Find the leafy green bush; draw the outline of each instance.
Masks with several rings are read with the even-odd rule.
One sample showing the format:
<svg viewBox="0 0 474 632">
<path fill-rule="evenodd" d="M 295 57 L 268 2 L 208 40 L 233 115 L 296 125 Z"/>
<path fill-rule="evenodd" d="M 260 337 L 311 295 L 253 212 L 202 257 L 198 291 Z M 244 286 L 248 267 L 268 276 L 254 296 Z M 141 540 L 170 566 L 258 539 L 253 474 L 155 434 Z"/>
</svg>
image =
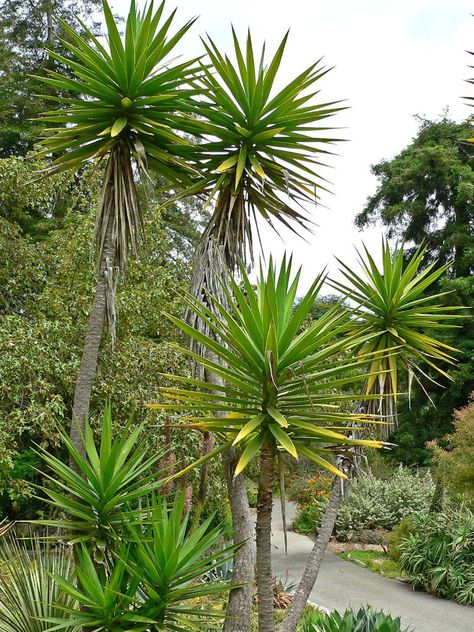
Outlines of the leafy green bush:
<svg viewBox="0 0 474 632">
<path fill-rule="evenodd" d="M 434 451 L 434 460 L 438 468 L 439 475 L 450 494 L 462 494 L 466 503 L 474 510 L 474 393 L 472 393 L 468 406 L 454 412 L 454 432 L 445 436 L 441 439 L 430 442 L 426 445 Z"/>
<path fill-rule="evenodd" d="M 368 606 L 357 611 L 347 610 L 342 614 L 335 612 L 329 614 L 319 613 L 310 613 L 303 617 L 298 632 L 408 632 L 408 628 L 402 628 L 400 618 L 393 618 L 382 611 L 377 612 Z"/>
<path fill-rule="evenodd" d="M 388 534 L 388 553 L 392 560 L 399 562 L 401 553 L 399 547 L 401 543 L 411 535 L 413 531 L 413 519 L 411 516 L 407 516 Z"/>
<path fill-rule="evenodd" d="M 380 479 L 369 476 L 360 477 L 352 486 L 351 492 L 341 507 L 336 523 L 336 532 L 339 539 L 346 540 L 352 540 L 358 531 L 370 529 L 383 529 L 390 530 L 401 522 L 404 517 L 419 513 L 428 512 L 431 499 L 434 492 L 434 484 L 430 473 L 414 473 L 408 468 L 400 466 L 389 479 Z"/>
<path fill-rule="evenodd" d="M 293 522 L 293 529 L 297 532 L 306 535 L 313 535 L 317 533 L 327 504 L 326 500 L 323 499 L 312 504 L 305 505 L 300 508 Z"/>
<path fill-rule="evenodd" d="M 401 566 L 409 574 L 411 586 L 464 604 L 474 605 L 474 514 L 466 506 L 461 508 L 439 514 L 421 515 L 413 517 L 413 533 L 399 544 Z"/>
</svg>

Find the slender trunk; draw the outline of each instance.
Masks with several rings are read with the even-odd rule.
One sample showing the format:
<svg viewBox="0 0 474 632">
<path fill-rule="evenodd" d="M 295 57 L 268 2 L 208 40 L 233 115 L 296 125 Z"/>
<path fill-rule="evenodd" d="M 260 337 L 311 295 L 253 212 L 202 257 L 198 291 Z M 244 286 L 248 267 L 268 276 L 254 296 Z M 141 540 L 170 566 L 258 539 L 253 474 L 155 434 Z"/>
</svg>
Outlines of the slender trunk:
<svg viewBox="0 0 474 632">
<path fill-rule="evenodd" d="M 260 469 L 257 502 L 256 541 L 256 573 L 257 583 L 259 632 L 274 632 L 275 628 L 274 621 L 271 552 L 271 529 L 272 507 L 272 497 L 274 477 L 273 452 L 271 444 L 266 443 L 261 450 L 260 459 Z"/>
<path fill-rule="evenodd" d="M 234 448 L 230 448 L 223 456 L 227 483 L 228 492 L 233 524 L 233 537 L 234 543 L 243 543 L 234 556 L 231 586 L 235 586 L 230 592 L 223 632 L 249 632 L 252 606 L 255 557 L 254 532 L 254 524 L 250 514 L 245 476 L 241 474 L 234 478 L 235 469 L 238 459 L 238 454 Z"/>
<path fill-rule="evenodd" d="M 323 557 L 332 534 L 337 516 L 343 500 L 343 495 L 341 487 L 342 480 L 337 476 L 333 483 L 331 496 L 320 526 L 317 538 L 309 557 L 301 580 L 295 592 L 285 618 L 279 628 L 278 632 L 295 632 L 297 626 L 300 620 L 309 597 L 317 578 Z"/>
<path fill-rule="evenodd" d="M 84 448 L 82 438 L 86 420 L 88 416 L 93 383 L 97 368 L 98 358 L 107 309 L 106 288 L 107 283 L 106 272 L 113 268 L 114 258 L 114 250 L 112 236 L 112 218 L 110 218 L 103 247 L 94 299 L 89 316 L 88 325 L 80 367 L 74 394 L 72 422 L 70 432 L 70 437 L 77 450 L 84 456 Z"/>
<path fill-rule="evenodd" d="M 233 543 L 241 545 L 234 555 L 231 585 L 238 586 L 230 591 L 226 612 L 224 632 L 249 632 L 252 607 L 255 554 L 253 523 L 248 502 L 246 480 L 243 474 L 233 477 L 238 458 L 238 454 L 234 448 L 230 448 L 223 456 L 233 528 Z M 223 385 L 223 379 L 209 371 L 205 371 L 205 378 L 208 383 L 215 385 L 215 392 L 219 392 L 219 387 Z M 205 492 L 205 478 L 208 473 L 201 470 L 200 488 Z M 208 350 L 205 355 L 214 362 L 218 361 L 217 355 Z M 207 445 L 203 441 L 203 446 Z"/>
</svg>

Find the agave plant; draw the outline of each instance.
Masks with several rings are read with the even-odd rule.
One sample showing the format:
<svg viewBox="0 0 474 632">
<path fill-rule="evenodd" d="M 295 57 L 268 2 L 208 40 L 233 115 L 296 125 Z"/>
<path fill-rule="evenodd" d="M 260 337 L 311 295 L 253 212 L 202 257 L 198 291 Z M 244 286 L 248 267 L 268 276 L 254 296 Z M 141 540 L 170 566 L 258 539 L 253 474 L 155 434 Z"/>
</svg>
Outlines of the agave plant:
<svg viewBox="0 0 474 632">
<path fill-rule="evenodd" d="M 30 550 L 24 541 L 20 540 L 11 532 L 0 541 L 0 564 L 2 575 L 0 586 L 0 631 L 5 632 L 45 632 L 50 626 L 47 620 L 56 617 L 61 617 L 64 624 L 62 629 L 68 632 L 76 632 L 76 628 L 69 615 L 64 614 L 65 609 L 73 613 L 77 606 L 76 596 L 64 593 L 52 578 L 52 574 L 57 573 L 71 581 L 74 569 L 70 548 L 61 544 L 52 545 L 48 539 L 34 538 L 30 540 L 33 545 Z"/>
<path fill-rule="evenodd" d="M 301 632 L 410 632 L 409 628 L 403 628 L 399 617 L 395 618 L 381 611 L 376 611 L 369 606 L 356 611 L 352 610 L 347 610 L 341 614 L 337 611 L 327 614 L 317 612 L 309 614 L 302 622 L 301 628 Z"/>
<path fill-rule="evenodd" d="M 125 37 L 121 38 L 107 1 L 103 0 L 103 8 L 107 30 L 105 44 L 82 25 L 84 36 L 77 33 L 67 24 L 61 21 L 61 26 L 67 37 L 62 43 L 70 55 L 66 58 L 52 51 L 50 55 L 68 69 L 68 77 L 51 70 L 38 79 L 57 89 L 59 96 L 66 89 L 77 97 L 57 96 L 58 109 L 44 113 L 42 120 L 50 125 L 38 156 L 54 156 L 46 174 L 66 170 L 76 172 L 87 163 L 105 161 L 103 184 L 96 220 L 96 236 L 99 248 L 99 273 L 74 400 L 71 435 L 77 447 L 81 448 L 80 431 L 88 415 L 90 397 L 104 321 L 107 315 L 113 342 L 115 331 L 115 312 L 114 295 L 116 267 L 124 272 L 129 252 L 137 253 L 143 232 L 136 178 L 150 167 L 175 185 L 187 178 L 192 169 L 177 155 L 177 147 L 187 143 L 182 133 L 190 127 L 189 119 L 179 113 L 190 108 L 187 102 L 190 90 L 184 86 L 196 73 L 194 60 L 187 60 L 177 64 L 169 59 L 177 45 L 192 25 L 193 19 L 173 33 L 172 24 L 175 12 L 165 18 L 163 1 L 155 11 L 153 1 L 141 12 L 137 11 L 133 0 L 125 27 Z"/>
<path fill-rule="evenodd" d="M 318 276 L 298 306 L 294 307 L 300 272 L 292 278 L 292 264 L 284 259 L 279 270 L 271 261 L 266 276 L 261 269 L 256 293 L 245 270 L 241 269 L 243 287 L 230 279 L 230 290 L 222 283 L 228 309 L 213 297 L 213 310 L 209 309 L 190 295 L 185 296 L 185 302 L 208 326 L 212 334 L 208 336 L 184 321 L 170 316 L 171 320 L 189 336 L 211 351 L 220 362 L 199 355 L 188 349 L 181 350 L 191 356 L 209 371 L 221 377 L 225 383 L 218 393 L 213 392 L 214 386 L 203 380 L 176 376 L 168 376 L 188 386 L 184 388 L 164 388 L 160 391 L 165 397 L 175 399 L 177 403 L 156 405 L 160 408 L 181 411 L 200 411 L 204 417 L 190 417 L 191 427 L 212 432 L 226 444 L 231 443 L 242 450 L 235 473 L 239 474 L 255 456 L 260 455 L 260 475 L 257 508 L 257 575 L 260 628 L 263 632 L 273 629 L 270 548 L 272 490 L 275 476 L 274 459 L 279 457 L 281 471 L 281 455 L 286 454 L 296 459 L 302 454 L 327 471 L 343 475 L 328 458 L 334 450 L 343 451 L 354 445 L 381 447 L 381 442 L 348 438 L 348 425 L 375 422 L 374 418 L 365 414 L 346 412 L 347 404 L 359 398 L 342 392 L 342 388 L 365 378 L 365 373 L 356 371 L 369 360 L 360 358 L 352 361 L 345 354 L 365 340 L 364 334 L 338 336 L 347 332 L 349 314 L 337 305 L 311 326 L 299 333 L 325 277 Z M 225 414 L 218 419 L 208 414 Z"/>
<path fill-rule="evenodd" d="M 62 440 L 75 467 L 70 466 L 39 446 L 38 453 L 50 470 L 45 477 L 53 484 L 49 487 L 39 487 L 47 497 L 47 502 L 62 514 L 58 519 L 37 521 L 41 524 L 61 528 L 72 542 L 82 541 L 89 547 L 96 562 L 103 562 L 104 554 L 111 545 L 115 545 L 117 536 L 121 533 L 125 519 L 132 520 L 137 517 L 140 500 L 160 485 L 157 472 L 152 470 L 152 466 L 164 455 L 160 452 L 149 457 L 139 446 L 139 438 L 144 426 L 131 427 L 131 422 L 119 436 L 113 437 L 111 408 L 109 404 L 105 409 L 102 422 L 99 451 L 96 449 L 93 433 L 89 423 L 85 424 L 84 446 L 85 458 L 76 448 L 66 433 L 61 432 Z"/>
<path fill-rule="evenodd" d="M 98 572 L 86 547 L 81 549 L 77 571 L 79 586 L 58 574 L 53 577 L 65 594 L 75 597 L 82 606 L 80 610 L 69 610 L 68 614 L 78 628 L 109 632 L 129 631 L 196 630 L 199 622 L 213 617 L 222 618 L 223 613 L 217 610 L 207 611 L 187 602 L 206 596 L 222 593 L 229 588 L 228 581 L 202 581 L 211 571 L 231 557 L 234 547 L 220 550 L 217 554 L 208 552 L 220 542 L 222 533 L 220 528 L 209 529 L 212 516 L 193 532 L 187 530 L 188 517 L 184 512 L 185 498 L 183 494 L 176 496 L 171 510 L 165 502 L 151 496 L 148 515 L 139 523 L 129 524 L 124 542 L 111 562 L 111 571 L 105 583 Z M 56 625 L 49 630 L 64 630 L 66 623 L 59 618 L 49 622 Z"/>
</svg>

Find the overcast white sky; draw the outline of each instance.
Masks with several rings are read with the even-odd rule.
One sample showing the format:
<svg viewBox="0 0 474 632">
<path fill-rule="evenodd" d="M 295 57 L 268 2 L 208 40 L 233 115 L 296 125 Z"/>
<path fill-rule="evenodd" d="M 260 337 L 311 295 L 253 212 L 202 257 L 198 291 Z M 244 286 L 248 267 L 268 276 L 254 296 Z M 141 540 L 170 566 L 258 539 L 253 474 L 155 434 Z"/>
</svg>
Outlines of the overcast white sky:
<svg viewBox="0 0 474 632">
<path fill-rule="evenodd" d="M 319 83 L 323 100 L 347 99 L 351 109 L 333 118 L 333 123 L 347 128 L 341 134 L 350 141 L 339 145 L 325 175 L 331 180 L 333 195 L 323 197 L 324 208 L 315 209 L 317 228 L 307 244 L 284 232 L 284 243 L 266 232 L 264 247 L 278 256 L 286 249 L 293 252 L 295 261 L 304 265 L 303 279 L 307 283 L 328 263 L 331 272 L 336 270 L 335 255 L 351 265 L 355 260 L 354 244 L 360 246 L 362 239 L 374 252 L 380 249 L 380 228 L 360 232 L 353 226 L 353 218 L 362 208 L 367 197 L 375 191 L 376 181 L 370 173 L 370 165 L 393 156 L 409 143 L 418 128 L 412 115 L 419 114 L 429 118 L 436 117 L 448 106 L 452 117 L 459 120 L 469 116 L 469 110 L 460 97 L 469 92 L 465 79 L 470 76 L 470 56 L 464 51 L 474 49 L 472 3 L 467 0 L 266 0 L 168 0 L 168 9 L 178 6 L 178 22 L 199 14 L 199 19 L 183 43 L 183 54 L 201 54 L 199 36 L 208 32 L 221 49 L 231 50 L 230 23 L 243 38 L 249 26 L 256 44 L 266 40 L 269 52 L 290 27 L 290 37 L 281 74 L 282 81 L 288 80 L 323 55 L 327 65 L 336 67 Z M 111 0 L 116 12 L 125 16 L 129 5 L 128 0 Z"/>
</svg>

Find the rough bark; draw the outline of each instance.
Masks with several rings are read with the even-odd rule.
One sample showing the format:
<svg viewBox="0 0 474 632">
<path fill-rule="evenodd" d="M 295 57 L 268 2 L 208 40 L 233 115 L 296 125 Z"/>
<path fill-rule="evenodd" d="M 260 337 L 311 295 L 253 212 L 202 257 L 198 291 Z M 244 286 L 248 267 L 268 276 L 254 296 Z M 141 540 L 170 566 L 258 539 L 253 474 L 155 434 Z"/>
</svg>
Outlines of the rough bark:
<svg viewBox="0 0 474 632">
<path fill-rule="evenodd" d="M 236 587 L 230 590 L 223 632 L 249 632 L 252 605 L 255 558 L 254 527 L 248 502 L 246 480 L 243 474 L 233 477 L 238 458 L 235 448 L 231 448 L 223 454 L 223 459 L 233 526 L 233 543 L 241 545 L 234 555 L 231 585 Z M 215 385 L 215 390 L 219 393 L 219 387 L 223 385 L 223 379 L 209 371 L 205 371 L 205 378 L 208 383 Z M 217 361 L 217 356 L 208 350 L 205 355 L 213 361 Z M 203 484 L 203 476 L 208 474 L 201 471 L 200 488 Z"/>
<path fill-rule="evenodd" d="M 291 603 L 285 618 L 279 628 L 277 632 L 295 632 L 297 626 L 300 620 L 309 597 L 317 578 L 323 557 L 332 534 L 337 516 L 343 500 L 343 495 L 341 487 L 341 480 L 337 477 L 333 484 L 330 500 L 327 507 L 314 545 L 309 557 L 301 580 L 295 592 Z"/>
<path fill-rule="evenodd" d="M 271 444 L 267 443 L 262 448 L 260 456 L 260 469 L 257 502 L 256 543 L 257 548 L 256 555 L 256 573 L 258 600 L 258 610 L 259 632 L 274 632 L 275 628 L 274 619 L 271 552 L 271 529 L 272 507 L 272 496 L 274 473 L 274 457 Z"/>
<path fill-rule="evenodd" d="M 234 559 L 231 585 L 236 587 L 230 591 L 223 632 L 249 632 L 252 606 L 255 559 L 254 524 L 250 512 L 247 493 L 246 480 L 243 474 L 234 477 L 235 468 L 238 460 L 238 455 L 235 448 L 231 448 L 223 454 L 228 493 L 233 523 L 233 537 L 234 543 L 243 543 L 236 553 Z"/>
<path fill-rule="evenodd" d="M 81 436 L 84 432 L 85 422 L 88 417 L 93 382 L 96 373 L 100 346 L 106 317 L 107 306 L 106 295 L 106 269 L 114 266 L 114 249 L 112 237 L 112 219 L 110 217 L 101 257 L 95 294 L 89 317 L 83 352 L 74 394 L 72 421 L 70 431 L 70 438 L 79 453 L 84 456 L 84 448 Z"/>
</svg>

